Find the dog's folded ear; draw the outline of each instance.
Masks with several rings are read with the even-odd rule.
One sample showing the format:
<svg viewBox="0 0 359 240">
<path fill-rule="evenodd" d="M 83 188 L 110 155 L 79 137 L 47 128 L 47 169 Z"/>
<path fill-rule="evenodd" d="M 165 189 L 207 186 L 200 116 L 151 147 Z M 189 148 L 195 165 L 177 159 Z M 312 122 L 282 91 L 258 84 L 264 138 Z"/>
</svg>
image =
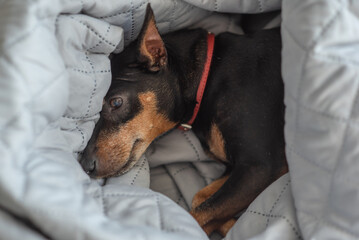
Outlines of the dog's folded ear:
<svg viewBox="0 0 359 240">
<path fill-rule="evenodd" d="M 145 20 L 139 36 L 138 46 L 139 50 L 139 61 L 146 64 L 149 71 L 155 72 L 160 70 L 167 65 L 167 54 L 164 43 L 160 35 L 156 26 L 154 15 L 150 4 L 147 5 Z"/>
</svg>

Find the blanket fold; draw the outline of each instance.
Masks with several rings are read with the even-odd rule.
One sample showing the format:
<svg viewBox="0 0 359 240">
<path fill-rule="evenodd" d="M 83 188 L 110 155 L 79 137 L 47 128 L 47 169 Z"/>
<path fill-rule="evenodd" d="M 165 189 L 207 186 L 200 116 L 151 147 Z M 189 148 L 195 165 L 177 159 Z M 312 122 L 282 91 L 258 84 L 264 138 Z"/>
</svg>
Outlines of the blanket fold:
<svg viewBox="0 0 359 240">
<path fill-rule="evenodd" d="M 193 133 L 174 130 L 156 140 L 132 170 L 125 175 L 105 180 L 89 179 L 76 160 L 86 145 L 98 120 L 103 98 L 111 81 L 109 54 L 121 52 L 126 45 L 135 40 L 141 28 L 147 0 L 122 1 L 110 0 L 38 0 L 34 1 L 4 0 L 0 2 L 0 166 L 0 239 L 7 239 L 195 239 L 209 239 L 188 212 L 194 193 L 224 173 L 224 166 L 208 158 Z M 355 239 L 359 237 L 358 218 L 359 189 L 356 176 L 359 169 L 357 158 L 358 134 L 358 94 L 359 5 L 354 1 L 344 0 L 336 1 L 315 0 L 292 1 L 269 0 L 218 0 L 214 1 L 174 0 L 168 1 L 150 0 L 161 34 L 187 27 L 202 27 L 215 33 L 226 31 L 241 33 L 239 13 L 259 13 L 282 9 L 283 64 L 282 71 L 285 84 L 286 124 L 285 128 L 290 174 L 283 176 L 266 189 L 244 212 L 225 239 L 281 239 L 324 238 Z M 274 27 L 276 21 L 269 23 L 267 27 Z"/>
</svg>

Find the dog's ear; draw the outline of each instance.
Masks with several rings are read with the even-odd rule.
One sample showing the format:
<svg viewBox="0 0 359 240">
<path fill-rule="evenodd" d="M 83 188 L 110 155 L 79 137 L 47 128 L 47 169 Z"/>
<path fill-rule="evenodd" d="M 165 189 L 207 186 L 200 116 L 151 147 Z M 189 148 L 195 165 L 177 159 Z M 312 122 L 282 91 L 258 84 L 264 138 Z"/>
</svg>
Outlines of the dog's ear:
<svg viewBox="0 0 359 240">
<path fill-rule="evenodd" d="M 147 66 L 148 70 L 155 72 L 161 70 L 167 63 L 167 54 L 164 43 L 160 35 L 156 26 L 154 15 L 150 4 L 147 5 L 145 20 L 139 36 L 139 61 L 145 63 Z"/>
</svg>

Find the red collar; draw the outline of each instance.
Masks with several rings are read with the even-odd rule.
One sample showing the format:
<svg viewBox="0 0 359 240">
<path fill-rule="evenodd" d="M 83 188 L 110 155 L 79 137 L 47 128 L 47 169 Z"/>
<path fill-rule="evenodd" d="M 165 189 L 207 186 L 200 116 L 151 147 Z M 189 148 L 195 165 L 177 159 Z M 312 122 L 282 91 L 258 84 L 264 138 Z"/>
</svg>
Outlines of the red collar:
<svg viewBox="0 0 359 240">
<path fill-rule="evenodd" d="M 213 54 L 215 38 L 214 34 L 210 33 L 209 33 L 207 37 L 207 55 L 201 79 L 197 91 L 196 100 L 196 104 L 194 110 L 193 109 L 193 114 L 190 120 L 186 123 L 182 123 L 178 128 L 182 130 L 186 131 L 192 128 L 192 125 L 196 118 L 199 111 L 202 99 L 206 85 L 209 73 Z"/>
</svg>

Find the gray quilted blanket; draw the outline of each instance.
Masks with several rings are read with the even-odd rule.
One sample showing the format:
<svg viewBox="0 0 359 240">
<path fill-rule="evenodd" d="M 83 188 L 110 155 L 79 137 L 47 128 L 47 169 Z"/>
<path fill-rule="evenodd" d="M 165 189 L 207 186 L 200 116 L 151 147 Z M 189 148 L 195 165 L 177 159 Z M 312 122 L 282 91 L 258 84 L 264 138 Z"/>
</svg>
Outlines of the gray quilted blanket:
<svg viewBox="0 0 359 240">
<path fill-rule="evenodd" d="M 119 52 L 139 34 L 148 0 L 32 0 L 0 0 L 0 211 L 0 239 L 166 239 L 209 239 L 187 211 L 193 195 L 201 188 L 221 175 L 225 167 L 207 158 L 193 133 L 174 130 L 156 140 L 133 169 L 123 176 L 102 180 L 92 180 L 82 171 L 77 159 L 90 137 L 102 106 L 102 99 L 110 85 L 111 73 L 108 56 L 111 52 Z M 285 84 L 286 122 L 285 128 L 286 146 L 290 172 L 273 183 L 246 209 L 225 239 L 359 239 L 359 229 L 359 126 L 359 2 L 354 0 L 288 0 L 284 1 L 276 0 L 151 0 L 161 34 L 186 27 L 203 27 L 215 33 L 226 31 L 240 33 L 238 13 L 259 13 L 282 9 L 283 64 L 282 71 Z"/>
</svg>

